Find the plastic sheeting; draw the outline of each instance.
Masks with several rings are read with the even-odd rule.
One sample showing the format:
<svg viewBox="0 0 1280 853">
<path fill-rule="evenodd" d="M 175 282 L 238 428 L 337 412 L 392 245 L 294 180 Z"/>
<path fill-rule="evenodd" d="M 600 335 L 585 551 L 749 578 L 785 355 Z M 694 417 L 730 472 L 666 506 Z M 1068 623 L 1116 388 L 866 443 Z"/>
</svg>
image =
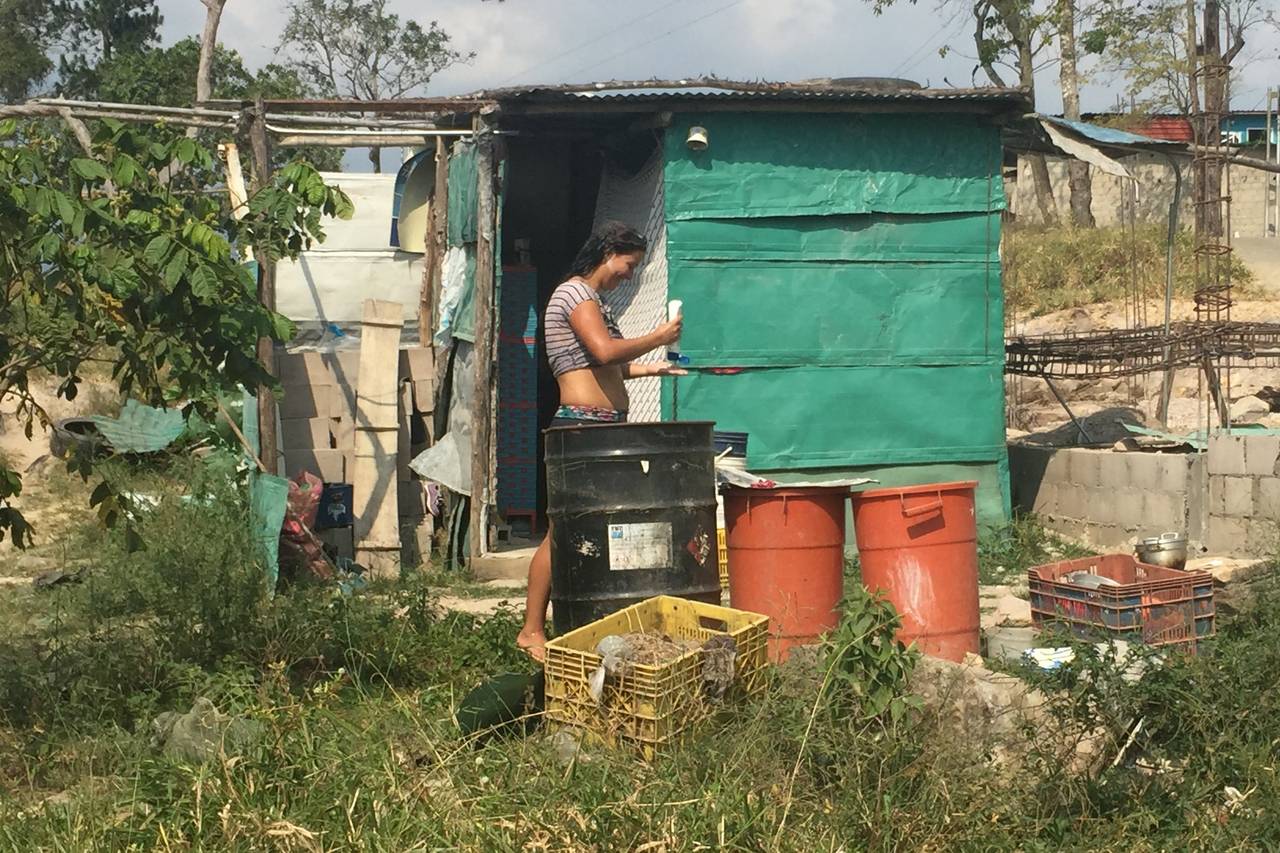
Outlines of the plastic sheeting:
<svg viewBox="0 0 1280 853">
<path fill-rule="evenodd" d="M 1004 455 L 1003 372 L 999 363 L 944 367 L 910 366 L 820 366 L 750 369 L 731 376 L 701 372 L 677 379 L 667 401 L 676 420 L 714 420 L 750 432 L 749 467 L 754 471 L 949 461 L 998 461 Z"/>
<path fill-rule="evenodd" d="M 890 485 L 935 481 L 960 468 L 979 475 L 979 514 L 985 523 L 999 523 L 1007 514 L 1007 463 L 1004 443 L 1002 305 L 999 258 L 1000 212 L 1004 205 L 999 129 L 968 115 L 709 114 L 678 115 L 665 139 L 669 296 L 684 300 L 685 326 L 682 348 L 698 370 L 664 387 L 664 416 L 684 420 L 706 419 L 751 434 L 749 466 L 781 482 L 866 476 Z M 711 144 L 705 152 L 690 152 L 683 142 L 689 125 L 706 126 Z"/>
<path fill-rule="evenodd" d="M 471 439 L 472 431 L 470 407 L 475 391 L 475 352 L 472 343 L 459 343 L 452 367 L 452 387 L 449 401 L 448 430 L 437 442 L 411 461 L 410 467 L 423 478 L 440 484 L 457 493 L 470 496 L 471 492 Z"/>
<path fill-rule="evenodd" d="M 988 179 L 999 172 L 1003 152 L 998 130 L 976 115 L 765 113 L 679 114 L 666 136 L 666 187 L 668 220 L 876 213 L 918 214 L 1001 210 L 1005 206 L 1003 182 Z M 684 144 L 689 126 L 704 126 L 709 132 L 709 148 L 694 153 Z"/>
<path fill-rule="evenodd" d="M 740 260 L 729 271 L 721 261 L 672 261 L 672 278 L 680 284 L 671 295 L 684 300 L 685 329 L 680 348 L 697 366 L 871 365 L 983 363 L 1003 352 L 1001 299 L 997 280 L 988 295 L 989 269 L 984 263 L 963 262 L 944 264 L 896 263 L 847 264 L 816 262 Z"/>
<path fill-rule="evenodd" d="M 477 241 L 477 226 L 478 161 L 476 145 L 471 140 L 462 140 L 455 143 L 449 160 L 447 210 L 447 241 L 450 247 Z"/>
</svg>

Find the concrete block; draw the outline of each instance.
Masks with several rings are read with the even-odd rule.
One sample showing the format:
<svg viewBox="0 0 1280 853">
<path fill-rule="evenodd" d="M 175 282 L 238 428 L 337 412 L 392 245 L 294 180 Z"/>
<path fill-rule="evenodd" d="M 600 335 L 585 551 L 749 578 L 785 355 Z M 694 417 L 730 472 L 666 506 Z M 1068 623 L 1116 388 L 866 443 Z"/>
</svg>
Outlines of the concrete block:
<svg viewBox="0 0 1280 853">
<path fill-rule="evenodd" d="M 1277 462 L 1280 457 L 1280 436 L 1250 436 L 1245 438 L 1246 473 L 1252 476 L 1270 476 L 1274 474 Z"/>
<path fill-rule="evenodd" d="M 1050 480 L 1062 482 L 1068 480 L 1069 474 L 1069 453 L 1055 449 L 1043 448 L 1023 448 L 1039 457 L 1039 464 L 1043 464 L 1043 476 L 1046 481 Z"/>
<path fill-rule="evenodd" d="M 1277 545 L 1280 541 L 1280 528 L 1274 518 L 1255 518 L 1248 523 L 1248 553 L 1254 556 L 1265 557 L 1275 554 L 1277 550 Z"/>
<path fill-rule="evenodd" d="M 1190 487 L 1189 478 L 1192 456 L 1185 454 L 1154 454 L 1159 473 L 1158 481 L 1154 484 L 1154 488 L 1164 492 L 1176 493 L 1187 492 Z"/>
<path fill-rule="evenodd" d="M 1069 481 L 1077 485 L 1086 486 L 1097 486 L 1100 482 L 1101 458 L 1103 451 L 1096 451 L 1085 449 L 1076 448 L 1065 452 L 1069 455 L 1068 472 Z"/>
<path fill-rule="evenodd" d="M 1068 482 L 1056 484 L 1053 489 L 1054 499 L 1054 516 L 1058 518 L 1079 518 L 1075 514 L 1084 503 L 1076 498 L 1079 488 Z"/>
<path fill-rule="evenodd" d="M 1124 527 L 1117 525 L 1101 524 L 1090 527 L 1089 542 L 1101 550 L 1109 551 L 1127 550 L 1132 543 L 1134 537 Z"/>
<path fill-rule="evenodd" d="M 1031 511 L 1039 515 L 1051 515 L 1056 512 L 1058 504 L 1058 495 L 1062 484 L 1046 481 L 1040 485 L 1032 502 Z"/>
<path fill-rule="evenodd" d="M 1244 436 L 1221 433 L 1215 433 L 1209 437 L 1208 456 L 1209 474 L 1240 476 L 1247 474 Z"/>
<path fill-rule="evenodd" d="M 1143 492 L 1143 522 L 1140 528 L 1144 531 L 1150 531 L 1150 536 L 1169 531 L 1184 532 L 1186 509 L 1185 495 L 1153 491 Z"/>
<path fill-rule="evenodd" d="M 1143 454 L 1125 453 L 1105 453 L 1097 455 L 1098 463 L 1098 485 L 1111 489 L 1124 489 L 1133 485 L 1133 471 L 1139 466 L 1135 464 L 1138 460 L 1132 458 Z"/>
<path fill-rule="evenodd" d="M 1231 518 L 1223 516 L 1210 516 L 1207 544 L 1210 554 L 1231 556 L 1248 554 L 1248 524 L 1243 519 Z"/>
<path fill-rule="evenodd" d="M 1091 498 L 1091 488 L 1074 482 L 1062 486 L 1062 502 L 1059 512 L 1064 515 L 1074 519 L 1085 520 L 1089 518 L 1089 510 Z"/>
<path fill-rule="evenodd" d="M 1124 489 L 1117 492 L 1098 491 L 1095 496 L 1096 508 L 1094 516 L 1099 522 L 1118 524 L 1127 528 L 1136 529 L 1142 527 L 1145 523 L 1144 500 L 1143 492 L 1135 489 Z"/>
<path fill-rule="evenodd" d="M 1219 516 L 1224 516 L 1228 514 L 1226 510 L 1225 493 L 1226 489 L 1225 485 L 1227 477 L 1219 475 L 1211 475 L 1209 479 L 1209 504 L 1208 511 L 1210 515 Z"/>
<path fill-rule="evenodd" d="M 1225 514 L 1230 517 L 1241 518 L 1252 518 L 1254 514 L 1254 479 L 1247 477 L 1226 477 L 1224 487 Z"/>
<path fill-rule="evenodd" d="M 1258 479 L 1258 488 L 1257 501 L 1255 507 L 1255 516 L 1260 519 L 1268 519 L 1275 523 L 1280 523 L 1280 478 L 1274 477 L 1267 477 Z"/>
<path fill-rule="evenodd" d="M 1128 481 L 1133 487 L 1145 490 L 1164 490 L 1163 479 L 1164 464 L 1161 454 L 1137 452 L 1130 453 L 1112 453 L 1114 457 L 1125 459 L 1128 470 Z"/>
</svg>

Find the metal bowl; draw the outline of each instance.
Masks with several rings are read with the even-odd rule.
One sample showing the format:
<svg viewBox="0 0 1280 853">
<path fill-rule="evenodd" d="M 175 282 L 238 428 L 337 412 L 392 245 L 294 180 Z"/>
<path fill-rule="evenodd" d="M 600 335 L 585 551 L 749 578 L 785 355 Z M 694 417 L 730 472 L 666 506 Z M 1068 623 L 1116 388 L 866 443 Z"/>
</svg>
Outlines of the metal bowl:
<svg viewBox="0 0 1280 853">
<path fill-rule="evenodd" d="M 1139 541 L 1135 547 L 1135 554 L 1140 562 L 1178 570 L 1184 569 L 1188 558 L 1187 539 L 1178 533 L 1166 533 L 1160 536 L 1147 538 Z"/>
</svg>

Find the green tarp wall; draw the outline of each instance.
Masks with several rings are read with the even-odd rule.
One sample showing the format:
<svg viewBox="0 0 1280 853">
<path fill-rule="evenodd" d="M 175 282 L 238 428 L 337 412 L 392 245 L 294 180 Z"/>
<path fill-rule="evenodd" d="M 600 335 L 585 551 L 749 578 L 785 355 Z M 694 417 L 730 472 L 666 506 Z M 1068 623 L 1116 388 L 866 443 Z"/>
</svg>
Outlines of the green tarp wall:
<svg viewBox="0 0 1280 853">
<path fill-rule="evenodd" d="M 685 330 L 680 346 L 696 370 L 664 388 L 664 417 L 715 420 L 723 429 L 750 432 L 749 465 L 784 482 L 861 475 L 892 485 L 959 479 L 979 480 L 979 517 L 986 525 L 1004 522 L 1009 506 L 1003 399 L 1003 313 L 998 247 L 1004 198 L 999 130 L 976 115 L 756 113 L 677 114 L 665 138 L 665 195 L 670 297 L 684 300 Z M 704 152 L 691 152 L 684 143 L 691 125 L 707 127 L 711 146 Z"/>
</svg>

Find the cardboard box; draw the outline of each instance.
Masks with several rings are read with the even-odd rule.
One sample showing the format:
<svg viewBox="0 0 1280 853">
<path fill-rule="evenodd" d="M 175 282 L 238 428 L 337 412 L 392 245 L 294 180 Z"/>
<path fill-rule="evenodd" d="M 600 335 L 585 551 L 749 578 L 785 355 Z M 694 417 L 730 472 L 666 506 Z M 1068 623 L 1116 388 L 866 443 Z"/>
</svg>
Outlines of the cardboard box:
<svg viewBox="0 0 1280 853">
<path fill-rule="evenodd" d="M 399 378 L 417 382 L 435 379 L 435 365 L 433 351 L 430 347 L 414 347 L 414 348 L 400 350 L 399 371 Z"/>
<path fill-rule="evenodd" d="M 307 471 L 317 476 L 324 482 L 347 483 L 345 457 L 343 452 L 335 449 L 291 449 L 285 451 L 285 475 L 292 480 L 301 471 Z"/>
<path fill-rule="evenodd" d="M 304 352 L 300 353 L 283 353 L 279 355 L 277 361 L 278 377 L 283 385 L 333 385 L 334 379 L 324 354 L 317 352 Z"/>
<path fill-rule="evenodd" d="M 433 413 L 435 401 L 435 383 L 432 379 L 413 382 L 413 406 L 416 411 L 426 414 Z"/>
<path fill-rule="evenodd" d="M 339 417 L 330 419 L 332 437 L 335 448 L 344 451 L 354 450 L 354 416 L 350 414 L 344 414 Z"/>
<path fill-rule="evenodd" d="M 358 383 L 360 349 L 347 349 L 325 354 L 325 361 L 335 384 L 343 389 L 353 397 Z"/>
<path fill-rule="evenodd" d="M 333 445 L 332 418 L 282 418 L 280 442 L 283 449 L 330 449 Z"/>
<path fill-rule="evenodd" d="M 333 413 L 335 393 L 334 386 L 328 385 L 286 384 L 283 388 L 283 396 L 279 402 L 279 415 L 282 420 L 320 418 L 330 417 Z"/>
</svg>

